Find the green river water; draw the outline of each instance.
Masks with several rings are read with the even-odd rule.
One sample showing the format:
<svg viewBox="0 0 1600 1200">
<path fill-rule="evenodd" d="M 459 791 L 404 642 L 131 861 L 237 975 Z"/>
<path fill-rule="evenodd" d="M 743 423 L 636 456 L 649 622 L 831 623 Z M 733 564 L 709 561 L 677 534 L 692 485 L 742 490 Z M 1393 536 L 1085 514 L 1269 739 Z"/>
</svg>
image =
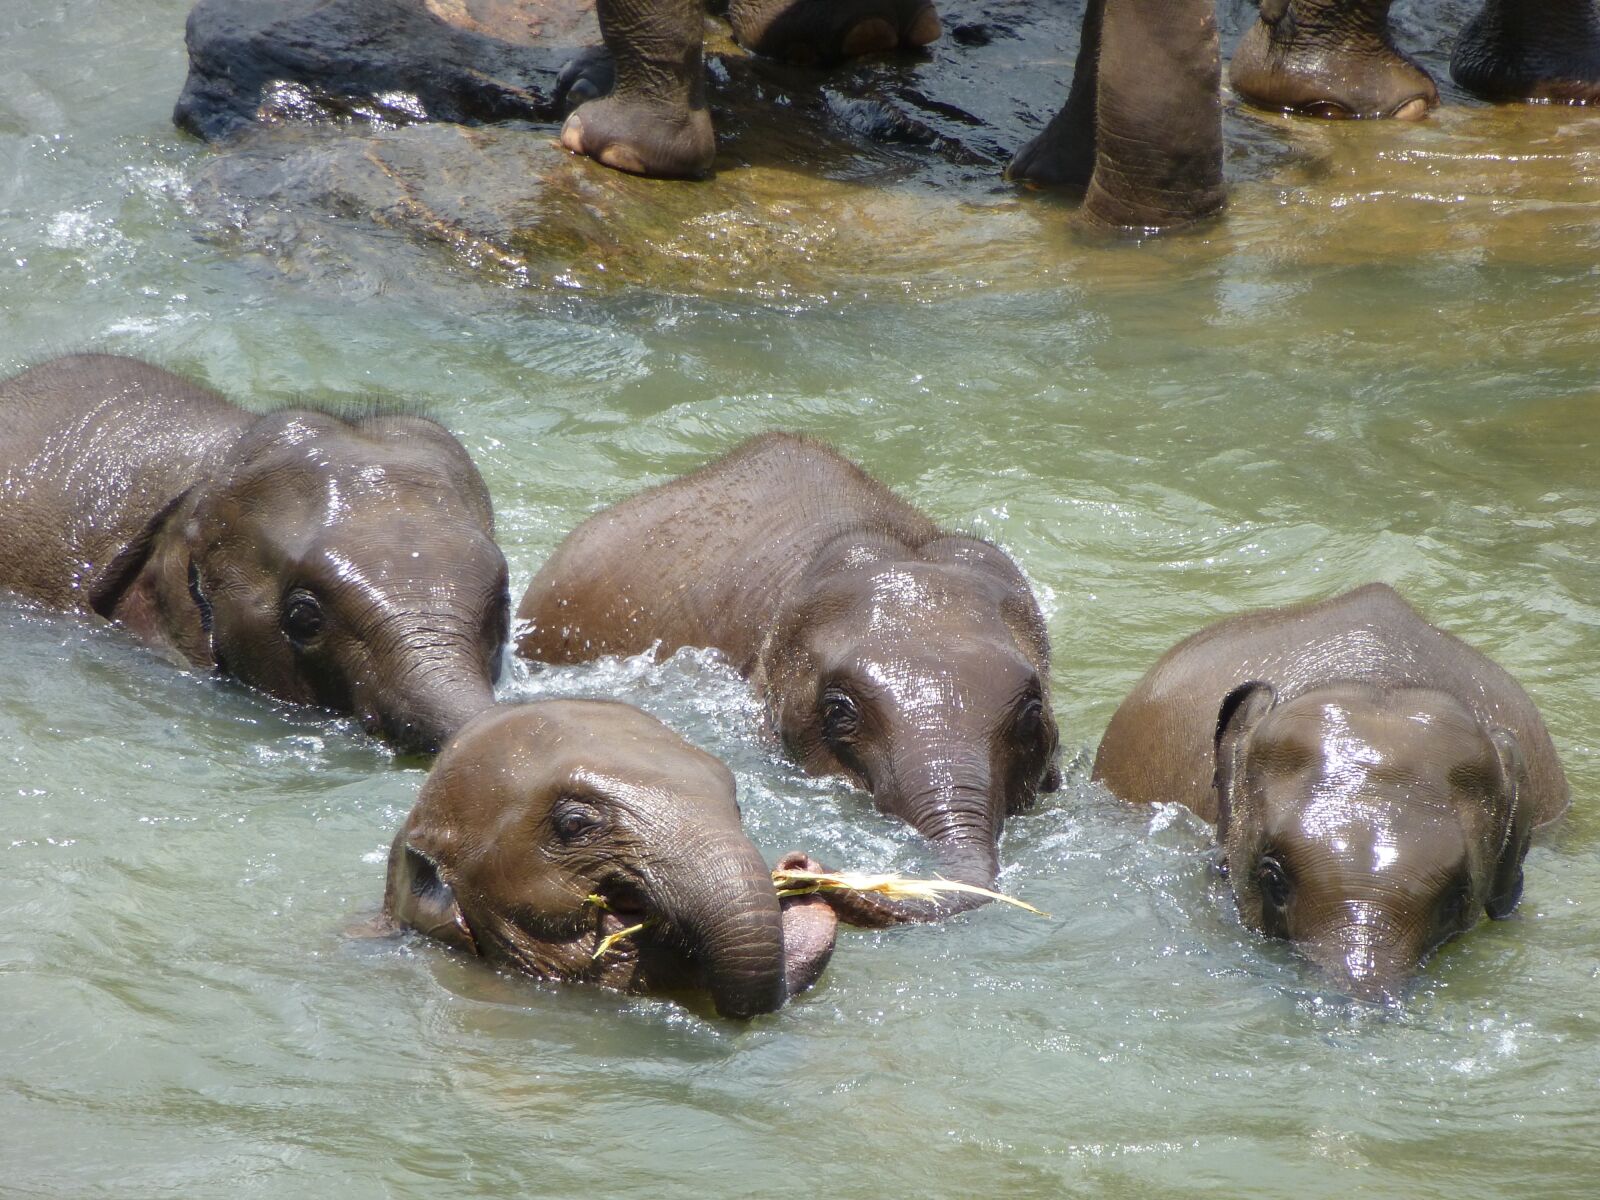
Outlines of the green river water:
<svg viewBox="0 0 1600 1200">
<path fill-rule="evenodd" d="M 0 1197 L 513 1197 L 1581 1197 L 1600 1193 L 1600 693 L 1600 115 L 1450 104 L 1422 126 L 1314 125 L 1229 113 L 1231 214 L 1202 232 L 1134 245 L 1076 233 L 1068 205 L 1001 189 L 982 171 L 860 166 L 819 178 L 781 160 L 736 163 L 700 187 L 622 180 L 544 149 L 545 201 L 569 221 L 511 258 L 218 187 L 216 152 L 175 134 L 167 117 L 183 77 L 183 0 L 0 0 L 0 370 L 88 346 L 146 356 L 255 404 L 309 396 L 399 395 L 437 415 L 476 455 L 495 498 L 514 593 L 582 516 L 771 427 L 822 435 L 939 519 L 997 539 L 1034 580 L 1049 620 L 1069 782 L 1003 838 L 1003 886 L 1051 913 L 1050 919 L 992 906 L 941 926 L 843 935 L 821 987 L 778 1014 L 739 1026 L 667 1003 L 505 979 L 422 943 L 351 942 L 342 930 L 380 902 L 386 849 L 423 776 L 343 723 L 168 668 L 117 631 L 0 602 Z M 1119 698 L 1162 649 L 1221 614 L 1327 594 L 1380 578 L 1512 670 L 1542 707 L 1573 784 L 1572 813 L 1533 848 L 1516 919 L 1481 926 L 1434 957 L 1403 1008 L 1374 1012 L 1325 994 L 1297 957 L 1243 929 L 1210 863 L 1208 829 L 1179 810 L 1126 808 L 1088 783 L 1086 761 Z M 507 695 L 614 694 L 646 707 L 734 766 L 750 832 L 770 858 L 793 846 L 848 867 L 926 870 L 919 842 L 840 783 L 804 779 L 762 740 L 756 708 L 728 669 L 691 655 L 509 676 Z M 1412 35 L 1455 28 L 1399 6 Z M 1063 71 L 1071 47 L 1051 46 L 1040 70 Z"/>
</svg>

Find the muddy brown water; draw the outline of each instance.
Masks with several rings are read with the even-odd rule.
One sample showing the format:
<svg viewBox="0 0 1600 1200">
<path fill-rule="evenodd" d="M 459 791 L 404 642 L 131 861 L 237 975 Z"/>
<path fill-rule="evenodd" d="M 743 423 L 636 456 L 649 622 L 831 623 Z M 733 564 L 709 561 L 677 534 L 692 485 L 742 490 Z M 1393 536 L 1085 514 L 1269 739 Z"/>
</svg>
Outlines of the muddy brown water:
<svg viewBox="0 0 1600 1200">
<path fill-rule="evenodd" d="M 1075 47 L 1065 37 L 944 43 L 926 63 L 859 67 L 820 102 L 814 80 L 779 80 L 809 124 L 732 106 L 718 178 L 697 187 L 624 179 L 555 153 L 548 130 L 392 130 L 356 144 L 298 131 L 224 155 L 175 135 L 167 116 L 184 74 L 180 0 L 70 0 L 0 10 L 0 368 L 84 345 L 144 355 L 256 402 L 383 393 L 425 406 L 459 434 L 484 466 L 518 592 L 561 535 L 589 511 L 775 426 L 823 435 L 940 519 L 999 540 L 1037 583 L 1054 641 L 1069 785 L 1005 833 L 1003 886 L 1053 915 L 989 908 L 941 927 L 845 934 L 821 988 L 779 1014 L 740 1026 L 671 1004 L 507 980 L 421 944 L 350 943 L 341 930 L 379 902 L 386 846 L 422 776 L 343 724 L 167 668 L 115 632 L 0 602 L 0 1195 L 65 1197 L 970 1195 L 1140 1197 L 1588 1197 L 1600 1172 L 1600 817 L 1600 693 L 1600 117 L 1575 110 L 1451 105 L 1420 126 L 1312 125 L 1229 111 L 1230 215 L 1199 233 L 1130 246 L 1076 233 L 1068 204 L 1001 188 L 988 161 L 1042 121 Z M 1293 955 L 1241 929 L 1211 867 L 1206 830 L 1179 811 L 1127 809 L 1087 784 L 1084 763 L 1121 694 L 1164 647 L 1219 614 L 1331 592 L 1382 578 L 1517 674 L 1544 710 L 1574 786 L 1571 816 L 1530 853 L 1522 908 L 1437 954 L 1402 1008 L 1376 1013 L 1327 996 Z M 750 831 L 770 857 L 797 845 L 832 863 L 919 871 L 919 844 L 845 786 L 802 778 L 762 740 L 757 712 L 725 667 L 691 653 L 667 662 L 511 674 L 507 695 L 610 694 L 639 702 L 735 767 Z M 875 142 L 850 132 L 876 88 L 901 106 L 917 91 L 974 116 L 957 146 Z M 1464 3 L 1401 3 L 1401 33 L 1438 74 Z M 951 25 L 1014 20 L 1021 5 L 945 5 Z M 962 64 L 977 53 L 1012 56 L 992 94 Z"/>
</svg>

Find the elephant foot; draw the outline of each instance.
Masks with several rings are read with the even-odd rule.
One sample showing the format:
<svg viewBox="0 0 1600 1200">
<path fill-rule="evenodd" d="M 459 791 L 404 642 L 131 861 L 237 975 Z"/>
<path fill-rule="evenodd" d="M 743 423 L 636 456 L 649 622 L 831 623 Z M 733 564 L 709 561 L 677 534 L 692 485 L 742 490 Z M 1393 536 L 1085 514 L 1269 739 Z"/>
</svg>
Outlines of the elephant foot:
<svg viewBox="0 0 1600 1200">
<path fill-rule="evenodd" d="M 1488 0 L 1483 10 L 1467 26 L 1459 38 L 1451 62 L 1451 77 L 1468 91 L 1491 101 L 1586 105 L 1600 103 L 1600 13 L 1591 0 L 1543 0 L 1536 6 L 1521 0 Z"/>
<path fill-rule="evenodd" d="M 1092 126 L 1085 131 L 1069 106 L 1056 115 L 1043 131 L 1019 150 L 1004 170 L 1003 177 L 1006 181 L 1039 187 L 1060 187 L 1080 189 L 1087 187 L 1095 162 L 1095 138 Z"/>
<path fill-rule="evenodd" d="M 941 37 L 942 27 L 932 0 L 733 0 L 728 13 L 736 41 L 755 53 L 803 66 L 826 65 L 866 55 L 925 46 Z"/>
<path fill-rule="evenodd" d="M 1234 52 L 1229 74 L 1231 86 L 1247 103 L 1260 108 L 1328 119 L 1377 118 L 1420 120 L 1438 103 L 1438 89 L 1429 74 L 1395 48 L 1387 35 L 1386 19 L 1376 25 L 1322 24 L 1298 18 L 1296 0 L 1290 0 L 1270 23 L 1265 13 L 1247 32 Z"/>
<path fill-rule="evenodd" d="M 580 105 L 566 120 L 560 140 L 568 150 L 594 158 L 607 167 L 653 178 L 696 178 L 708 174 L 715 154 L 715 137 L 707 109 L 687 107 L 679 112 L 612 95 Z"/>
</svg>

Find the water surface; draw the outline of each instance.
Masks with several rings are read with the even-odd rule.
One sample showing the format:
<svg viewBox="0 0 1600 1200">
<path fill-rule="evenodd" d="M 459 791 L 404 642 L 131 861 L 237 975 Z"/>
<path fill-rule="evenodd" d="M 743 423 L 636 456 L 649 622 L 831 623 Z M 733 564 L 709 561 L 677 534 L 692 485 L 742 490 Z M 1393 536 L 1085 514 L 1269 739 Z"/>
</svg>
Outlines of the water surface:
<svg viewBox="0 0 1600 1200">
<path fill-rule="evenodd" d="M 385 851 L 423 776 L 342 723 L 172 670 L 118 633 L 0 601 L 0 1195 L 67 1197 L 743 1196 L 758 1192 L 853 1196 L 1591 1196 L 1600 1067 L 1600 830 L 1594 663 L 1600 659 L 1600 118 L 1574 110 L 1451 107 L 1421 126 L 1308 125 L 1230 112 L 1231 215 L 1197 234 L 1129 247 L 1075 233 L 1067 204 L 997 188 L 986 168 L 863 154 L 818 178 L 774 152 L 691 190 L 618 179 L 546 154 L 544 233 L 510 247 L 526 269 L 394 226 L 258 195 L 166 122 L 183 75 L 182 0 L 75 0 L 0 14 L 0 370 L 83 346 L 144 355 L 252 402 L 379 393 L 422 403 L 462 438 L 486 472 L 517 590 L 583 515 L 771 427 L 825 436 L 933 515 L 1007 546 L 1037 586 L 1050 622 L 1069 783 L 1004 837 L 1005 886 L 1053 915 L 987 909 L 940 927 L 845 935 L 821 987 L 781 1013 L 740 1027 L 665 1003 L 509 981 L 425 945 L 349 942 L 342 929 L 380 901 Z M 1333 592 L 1380 578 L 1512 670 L 1543 708 L 1574 787 L 1572 815 L 1530 853 L 1523 906 L 1439 953 L 1402 1009 L 1380 1014 L 1327 997 L 1292 954 L 1242 929 L 1211 866 L 1207 829 L 1180 811 L 1128 809 L 1087 784 L 1085 762 L 1122 693 L 1169 644 L 1219 615 Z M 925 869 L 918 842 L 845 786 L 802 778 L 773 752 L 741 684 L 712 659 L 687 653 L 668 662 L 511 674 L 508 695 L 615 694 L 647 707 L 735 767 L 750 831 L 771 858 L 794 846 L 851 867 Z M 1438 74 L 1462 3 L 1398 6 L 1407 41 Z M 1048 111 L 994 114 L 991 141 L 1014 146 Z M 1071 45 L 1027 51 L 1041 79 L 1071 60 Z"/>
</svg>

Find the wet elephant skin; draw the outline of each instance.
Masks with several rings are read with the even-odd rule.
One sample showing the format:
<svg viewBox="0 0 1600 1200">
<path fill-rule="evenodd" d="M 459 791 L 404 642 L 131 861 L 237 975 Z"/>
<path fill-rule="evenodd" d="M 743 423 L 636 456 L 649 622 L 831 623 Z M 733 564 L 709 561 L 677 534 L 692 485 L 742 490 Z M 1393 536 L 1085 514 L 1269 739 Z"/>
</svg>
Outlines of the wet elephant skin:
<svg viewBox="0 0 1600 1200">
<path fill-rule="evenodd" d="M 1242 920 L 1254 930 L 1293 940 L 1340 988 L 1366 1000 L 1392 997 L 1435 946 L 1476 924 L 1481 914 L 1506 917 L 1521 897 L 1523 861 L 1533 829 L 1557 818 L 1568 805 L 1567 780 L 1533 701 L 1505 671 L 1464 643 L 1430 625 L 1388 586 L 1376 584 L 1316 604 L 1244 614 L 1212 626 L 1172 648 L 1144 677 L 1115 713 L 1098 750 L 1093 775 L 1126 801 L 1182 803 L 1213 823 Z"/>
<path fill-rule="evenodd" d="M 86 354 L 50 361 L 0 384 L 0 586 L 53 608 L 114 620 L 182 665 L 224 672 L 282 699 L 349 713 L 400 749 L 432 752 L 469 717 L 490 703 L 508 628 L 506 563 L 493 540 L 492 508 L 483 481 L 460 443 L 433 421 L 406 415 L 343 418 L 303 408 L 256 415 L 183 378 L 138 360 Z"/>
<path fill-rule="evenodd" d="M 741 829 L 733 777 L 720 761 L 693 747 L 652 717 L 626 704 L 595 700 L 550 700 L 491 709 L 468 723 L 442 752 L 391 849 L 384 910 L 391 920 L 486 961 L 538 979 L 585 982 L 628 992 L 707 991 L 723 1016 L 748 1017 L 773 1010 L 816 981 L 832 952 L 836 922 L 829 907 L 814 897 L 778 898 L 766 863 Z M 602 938 L 643 925 L 600 953 Z"/>
<path fill-rule="evenodd" d="M 1440 99 L 1434 79 L 1395 45 L 1390 25 L 1391 0 L 1264 0 L 1259 18 L 1236 47 L 1230 69 L 1231 85 L 1250 105 L 1318 117 L 1421 119 Z M 1489 100 L 1586 104 L 1600 99 L 1600 11 L 1592 0 L 1486 0 L 1455 41 L 1450 74 L 1465 89 Z"/>
<path fill-rule="evenodd" d="M 753 683 L 787 752 L 810 773 L 843 775 L 871 793 L 879 809 L 906 820 L 932 841 L 946 877 L 988 887 L 997 875 L 996 842 L 1005 816 L 1029 806 L 1039 791 L 1056 787 L 1057 729 L 1051 712 L 1048 641 L 1036 600 L 1016 566 L 994 545 L 943 529 L 821 443 L 783 433 L 753 439 L 703 469 L 596 514 L 568 536 L 533 580 L 519 608 L 519 654 L 559 664 L 698 645 L 718 649 Z M 971 897 L 942 904 L 902 904 L 858 897 L 834 902 L 845 918 L 865 925 L 937 918 L 975 903 Z"/>
</svg>

